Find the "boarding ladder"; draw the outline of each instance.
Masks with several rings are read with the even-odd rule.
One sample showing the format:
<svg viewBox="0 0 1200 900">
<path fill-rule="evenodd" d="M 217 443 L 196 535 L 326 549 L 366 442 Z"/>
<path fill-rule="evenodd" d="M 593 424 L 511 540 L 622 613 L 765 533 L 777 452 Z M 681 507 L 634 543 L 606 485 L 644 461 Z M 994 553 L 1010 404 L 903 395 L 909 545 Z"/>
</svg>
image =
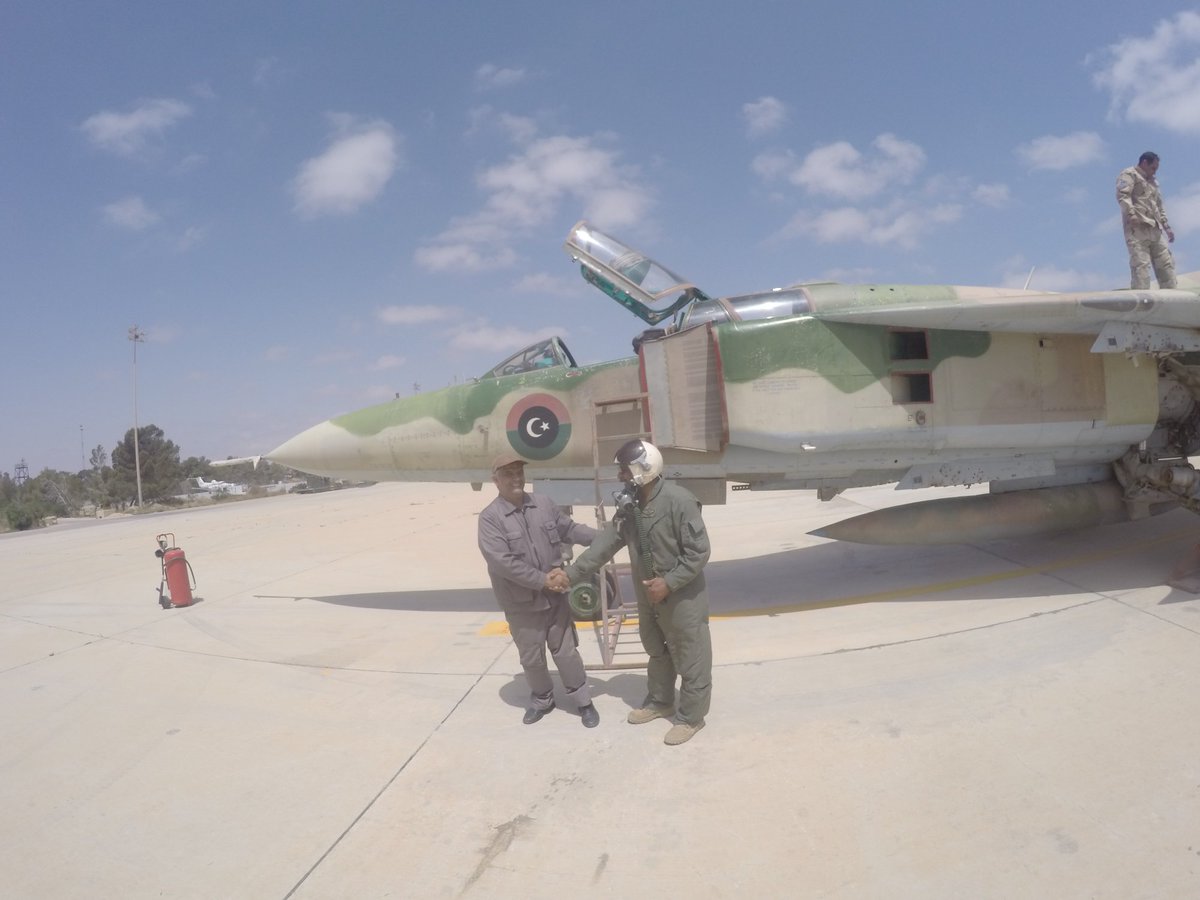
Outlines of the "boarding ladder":
<svg viewBox="0 0 1200 900">
<path fill-rule="evenodd" d="M 636 631 L 622 628 L 627 624 L 637 624 L 637 599 L 625 599 L 622 581 L 632 577 L 630 564 L 612 561 L 604 566 L 599 577 L 599 621 L 593 625 L 598 640 L 602 664 L 588 668 L 605 670 L 646 668 L 647 659 Z M 613 481 L 601 477 L 601 467 L 608 467 L 616 451 L 626 442 L 633 439 L 651 439 L 651 434 L 645 427 L 647 420 L 645 413 L 648 395 L 643 393 L 592 402 L 592 444 L 595 493 L 595 514 L 598 530 L 602 530 L 608 522 L 602 485 Z"/>
</svg>

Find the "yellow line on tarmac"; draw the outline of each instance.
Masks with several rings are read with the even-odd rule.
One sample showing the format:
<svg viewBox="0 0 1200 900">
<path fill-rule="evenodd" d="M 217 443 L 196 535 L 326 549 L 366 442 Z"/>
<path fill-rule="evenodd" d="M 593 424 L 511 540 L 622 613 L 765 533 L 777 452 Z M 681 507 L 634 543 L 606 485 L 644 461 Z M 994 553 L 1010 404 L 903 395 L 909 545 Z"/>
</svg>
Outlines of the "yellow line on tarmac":
<svg viewBox="0 0 1200 900">
<path fill-rule="evenodd" d="M 974 576 L 822 601 L 801 602 L 740 610 L 711 616 L 716 621 L 738 618 L 775 615 L 810 610 L 834 608 L 876 602 L 885 602 L 940 593 L 1038 575 L 1142 550 L 1147 548 L 1182 540 L 1194 540 L 1195 536 L 1177 532 L 1126 544 L 1118 554 L 1110 550 L 1096 551 L 1038 565 L 993 574 Z M 480 636 L 509 636 L 507 621 L 489 622 L 480 632 Z M 582 628 L 590 624 L 595 630 L 600 624 L 580 622 L 576 625 Z M 625 620 L 625 625 L 637 625 L 636 616 Z"/>
<path fill-rule="evenodd" d="M 502 620 L 486 623 L 479 632 L 479 636 L 510 636 L 510 631 L 506 621 Z M 600 630 L 600 622 L 576 622 L 577 628 L 584 629 L 590 627 L 594 630 Z M 627 616 L 623 622 L 623 626 L 636 626 L 638 621 L 636 616 Z"/>
</svg>

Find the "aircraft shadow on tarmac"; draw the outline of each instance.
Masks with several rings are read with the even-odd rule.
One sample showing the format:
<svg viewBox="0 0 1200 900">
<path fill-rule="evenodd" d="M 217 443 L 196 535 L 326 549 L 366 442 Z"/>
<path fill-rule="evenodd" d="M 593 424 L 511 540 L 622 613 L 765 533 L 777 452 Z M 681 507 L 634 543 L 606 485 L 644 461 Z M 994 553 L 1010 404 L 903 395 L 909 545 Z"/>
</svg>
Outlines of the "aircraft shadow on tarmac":
<svg viewBox="0 0 1200 900">
<path fill-rule="evenodd" d="M 499 612 L 491 587 L 444 590 L 429 590 L 382 592 L 332 595 L 328 596 L 308 596 L 295 599 L 306 599 L 318 602 L 369 609 L 388 609 L 403 611 Z"/>
<path fill-rule="evenodd" d="M 1067 545 L 1051 560 L 1033 565 L 1015 561 L 1036 556 L 1031 550 L 1046 543 L 1033 541 L 999 541 L 966 548 L 957 545 L 932 547 L 854 545 L 841 542 L 783 551 L 755 558 L 715 561 L 705 567 L 712 615 L 762 615 L 856 603 L 1041 597 L 1059 590 L 1064 594 L 1092 591 L 1114 592 L 1166 584 L 1173 565 L 1194 546 L 1162 536 L 1147 538 L 1131 527 L 1123 549 L 1131 555 L 1130 565 L 1105 566 L 1102 585 L 1092 576 L 1085 582 L 1071 574 L 1118 555 L 1111 541 Z M 490 587 L 443 590 L 392 591 L 304 597 L 309 600 L 343 606 L 404 611 L 499 612 Z M 1162 603 L 1194 599 L 1194 593 L 1175 590 Z"/>
</svg>

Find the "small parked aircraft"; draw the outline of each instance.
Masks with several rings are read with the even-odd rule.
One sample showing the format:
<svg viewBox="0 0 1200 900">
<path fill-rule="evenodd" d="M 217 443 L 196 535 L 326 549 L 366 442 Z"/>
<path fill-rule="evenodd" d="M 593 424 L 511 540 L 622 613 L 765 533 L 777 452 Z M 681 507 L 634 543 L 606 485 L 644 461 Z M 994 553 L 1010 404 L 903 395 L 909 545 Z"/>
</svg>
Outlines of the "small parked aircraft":
<svg viewBox="0 0 1200 900">
<path fill-rule="evenodd" d="M 208 481 L 201 476 L 195 476 L 190 479 L 191 485 L 197 492 L 215 495 L 220 494 L 240 494 L 246 491 L 246 485 L 215 480 Z"/>
</svg>

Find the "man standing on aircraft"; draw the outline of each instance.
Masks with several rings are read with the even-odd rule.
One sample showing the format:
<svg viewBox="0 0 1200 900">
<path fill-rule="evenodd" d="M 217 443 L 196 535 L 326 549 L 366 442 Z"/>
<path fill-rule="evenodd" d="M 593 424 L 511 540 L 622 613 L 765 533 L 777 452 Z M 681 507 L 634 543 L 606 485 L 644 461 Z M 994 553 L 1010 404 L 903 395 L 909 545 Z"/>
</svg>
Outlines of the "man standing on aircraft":
<svg viewBox="0 0 1200 900">
<path fill-rule="evenodd" d="M 1125 238 L 1129 253 L 1132 289 L 1148 289 L 1150 285 L 1149 273 L 1152 264 L 1159 288 L 1174 288 L 1177 284 L 1172 255 L 1167 243 L 1174 242 L 1174 234 L 1168 222 L 1159 188 L 1155 177 L 1160 161 L 1157 154 L 1148 151 L 1140 155 L 1138 165 L 1122 170 L 1117 181 L 1117 199 L 1120 206 Z M 1162 241 L 1165 233 L 1167 241 Z"/>
<path fill-rule="evenodd" d="M 676 722 L 663 739 L 667 745 L 683 744 L 704 727 L 711 700 L 712 653 L 708 619 L 709 612 L 703 568 L 711 552 L 699 502 L 690 492 L 661 478 L 663 463 L 660 451 L 648 441 L 630 440 L 617 451 L 614 461 L 627 490 L 618 497 L 618 511 L 611 523 L 564 573 L 573 584 L 595 573 L 624 546 L 628 546 L 638 607 L 639 630 L 643 646 L 649 656 L 647 696 L 641 707 L 628 714 L 630 724 L 641 724 L 675 715 Z M 681 680 L 677 707 L 675 686 L 677 674 Z"/>
<path fill-rule="evenodd" d="M 589 546 L 596 535 L 595 529 L 574 522 L 548 498 L 525 493 L 525 460 L 513 452 L 497 455 L 492 464 L 492 478 L 499 495 L 478 516 L 478 545 L 487 564 L 497 602 L 505 614 L 531 693 L 531 702 L 524 715 L 523 724 L 534 724 L 555 708 L 553 685 L 546 662 L 546 648 L 550 650 L 568 696 L 579 709 L 583 726 L 590 728 L 599 724 L 599 714 L 591 702 L 584 666 L 578 650 L 578 638 L 568 602 L 564 596 L 565 580 L 562 570 L 564 542 Z"/>
</svg>

